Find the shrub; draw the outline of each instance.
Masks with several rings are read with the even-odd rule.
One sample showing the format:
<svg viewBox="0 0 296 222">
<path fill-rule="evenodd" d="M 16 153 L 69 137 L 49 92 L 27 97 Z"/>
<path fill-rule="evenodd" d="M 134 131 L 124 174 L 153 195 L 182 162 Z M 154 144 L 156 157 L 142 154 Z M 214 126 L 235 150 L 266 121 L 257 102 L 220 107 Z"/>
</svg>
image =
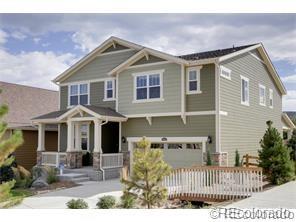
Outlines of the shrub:
<svg viewBox="0 0 296 222">
<path fill-rule="evenodd" d="M 57 176 L 57 170 L 54 168 L 50 168 L 48 171 L 47 179 L 47 183 L 50 184 L 60 181 L 59 180 Z"/>
<path fill-rule="evenodd" d="M 240 167 L 241 165 L 240 159 L 240 155 L 237 149 L 235 152 L 235 167 Z"/>
<path fill-rule="evenodd" d="M 135 207 L 136 199 L 137 198 L 133 195 L 127 192 L 123 192 L 125 193 L 121 196 L 121 207 L 126 209 L 130 209 Z"/>
<path fill-rule="evenodd" d="M 295 161 L 296 161 L 296 129 L 294 129 L 291 137 L 287 144 L 287 145 L 291 150 L 291 159 Z"/>
<path fill-rule="evenodd" d="M 66 203 L 66 204 L 69 210 L 70 209 L 86 209 L 88 208 L 88 204 L 82 199 L 71 199 L 71 200 Z"/>
<path fill-rule="evenodd" d="M 260 142 L 262 149 L 258 151 L 259 153 L 259 166 L 263 168 L 263 171 L 272 184 L 281 184 L 289 181 L 293 179 L 294 175 L 294 165 L 290 158 L 290 151 L 284 144 L 279 132 L 278 132 L 276 128 L 272 127 L 272 121 L 267 122 L 268 127 L 265 134 Z"/>
<path fill-rule="evenodd" d="M 0 169 L 0 184 L 6 182 L 10 181 L 14 179 L 14 173 L 12 168 L 9 164 L 9 166 L 2 166 Z"/>
<path fill-rule="evenodd" d="M 96 205 L 98 208 L 103 209 L 110 209 L 115 207 L 116 203 L 116 201 L 114 197 L 109 195 L 105 196 L 104 196 L 100 198 L 98 203 Z"/>
<path fill-rule="evenodd" d="M 209 150 L 207 152 L 207 160 L 206 164 L 207 166 L 211 166 L 212 164 L 211 154 Z"/>
</svg>

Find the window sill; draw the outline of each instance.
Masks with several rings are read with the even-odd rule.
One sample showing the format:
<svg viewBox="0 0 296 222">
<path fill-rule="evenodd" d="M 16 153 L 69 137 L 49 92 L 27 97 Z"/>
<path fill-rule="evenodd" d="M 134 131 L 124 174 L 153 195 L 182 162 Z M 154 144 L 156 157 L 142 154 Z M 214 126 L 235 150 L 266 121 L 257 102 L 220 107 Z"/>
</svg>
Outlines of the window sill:
<svg viewBox="0 0 296 222">
<path fill-rule="evenodd" d="M 68 104 L 67 109 L 70 109 L 76 106 L 80 105 L 82 104 L 79 104 L 75 105 L 69 105 Z M 82 107 L 84 105 L 89 106 L 91 104 L 83 104 Z"/>
<path fill-rule="evenodd" d="M 269 108 L 273 109 L 273 106 L 269 106 Z"/>
<path fill-rule="evenodd" d="M 114 98 L 110 98 L 108 99 L 103 99 L 104 102 L 112 101 L 116 101 L 116 99 Z"/>
<path fill-rule="evenodd" d="M 250 104 L 249 103 L 241 102 L 242 105 L 246 106 L 250 106 Z"/>
<path fill-rule="evenodd" d="M 267 107 L 266 106 L 266 104 L 260 103 L 258 104 L 261 106 Z"/>
<path fill-rule="evenodd" d="M 133 100 L 132 103 L 141 103 L 156 102 L 162 102 L 165 100 L 162 98 L 158 99 L 149 99 L 137 100 Z"/>
<path fill-rule="evenodd" d="M 228 80 L 232 80 L 231 79 L 230 75 L 229 77 L 224 75 L 219 75 L 223 78 Z"/>
<path fill-rule="evenodd" d="M 187 94 L 188 95 L 197 94 L 201 94 L 203 92 L 201 91 L 187 91 L 186 95 Z"/>
</svg>

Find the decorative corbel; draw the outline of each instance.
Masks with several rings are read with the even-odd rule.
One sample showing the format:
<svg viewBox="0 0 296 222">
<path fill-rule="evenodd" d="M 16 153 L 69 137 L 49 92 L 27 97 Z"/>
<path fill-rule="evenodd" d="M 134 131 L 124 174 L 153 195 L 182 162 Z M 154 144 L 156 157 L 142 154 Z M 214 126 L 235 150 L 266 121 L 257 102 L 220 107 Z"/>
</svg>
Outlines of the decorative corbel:
<svg viewBox="0 0 296 222">
<path fill-rule="evenodd" d="M 182 120 L 185 125 L 186 125 L 186 115 L 184 114 L 182 114 L 181 117 Z"/>
<path fill-rule="evenodd" d="M 152 117 L 151 116 L 147 116 L 146 119 L 151 127 L 152 124 Z"/>
</svg>

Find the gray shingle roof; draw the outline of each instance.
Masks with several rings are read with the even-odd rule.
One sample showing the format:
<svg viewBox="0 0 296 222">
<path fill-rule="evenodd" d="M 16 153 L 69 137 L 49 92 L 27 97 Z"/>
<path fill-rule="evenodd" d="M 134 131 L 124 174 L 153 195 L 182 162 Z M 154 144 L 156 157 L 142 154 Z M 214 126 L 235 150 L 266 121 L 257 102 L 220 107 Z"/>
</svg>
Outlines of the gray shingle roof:
<svg viewBox="0 0 296 222">
<path fill-rule="evenodd" d="M 209 51 L 207 51 L 195 53 L 185 55 L 177 56 L 180 58 L 187 60 L 194 60 L 207 59 L 219 57 L 235 52 L 239 51 L 246 48 L 256 45 L 257 44 L 249 44 L 251 45 L 246 45 L 235 47 L 228 48 L 215 50 Z"/>
<path fill-rule="evenodd" d="M 110 108 L 103 107 L 91 105 L 83 105 L 83 106 L 96 113 L 100 115 L 104 116 L 117 117 L 124 118 L 126 117 Z M 65 113 L 71 109 L 65 109 L 67 110 L 63 110 L 51 112 L 44 115 L 39 116 L 32 119 L 32 120 L 41 119 L 53 119 L 57 118 L 61 116 Z"/>
<path fill-rule="evenodd" d="M 0 104 L 7 104 L 9 108 L 9 112 L 3 119 L 8 123 L 8 127 L 12 127 L 14 128 L 31 125 L 31 119 L 36 116 L 41 115 L 45 113 L 53 111 L 58 109 L 58 96 L 59 96 L 57 91 L 50 90 L 27 86 L 16 84 L 4 82 L 0 81 L 0 89 L 3 91 L 0 95 Z"/>
</svg>

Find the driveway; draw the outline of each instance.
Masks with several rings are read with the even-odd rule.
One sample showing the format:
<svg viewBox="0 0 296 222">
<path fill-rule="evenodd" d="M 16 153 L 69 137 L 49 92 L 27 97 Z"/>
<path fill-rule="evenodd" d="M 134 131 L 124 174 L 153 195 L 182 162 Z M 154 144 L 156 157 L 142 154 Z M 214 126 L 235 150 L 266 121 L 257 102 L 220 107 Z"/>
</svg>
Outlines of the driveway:
<svg viewBox="0 0 296 222">
<path fill-rule="evenodd" d="M 85 200 L 88 204 L 90 208 L 96 208 L 96 204 L 99 198 L 105 195 L 111 195 L 117 198 L 118 202 L 122 194 L 121 189 L 122 191 L 122 186 L 119 180 L 118 179 L 114 180 L 101 181 L 97 182 L 93 181 L 81 183 L 80 186 L 75 187 L 47 193 L 31 197 L 25 198 L 21 204 L 12 208 L 17 209 L 63 209 L 67 208 L 66 204 L 69 200 L 73 199 L 81 198 Z"/>
<path fill-rule="evenodd" d="M 293 181 L 273 188 L 264 192 L 255 194 L 251 197 L 231 204 L 226 206 L 226 207 L 247 208 L 296 208 L 296 181 Z"/>
</svg>

